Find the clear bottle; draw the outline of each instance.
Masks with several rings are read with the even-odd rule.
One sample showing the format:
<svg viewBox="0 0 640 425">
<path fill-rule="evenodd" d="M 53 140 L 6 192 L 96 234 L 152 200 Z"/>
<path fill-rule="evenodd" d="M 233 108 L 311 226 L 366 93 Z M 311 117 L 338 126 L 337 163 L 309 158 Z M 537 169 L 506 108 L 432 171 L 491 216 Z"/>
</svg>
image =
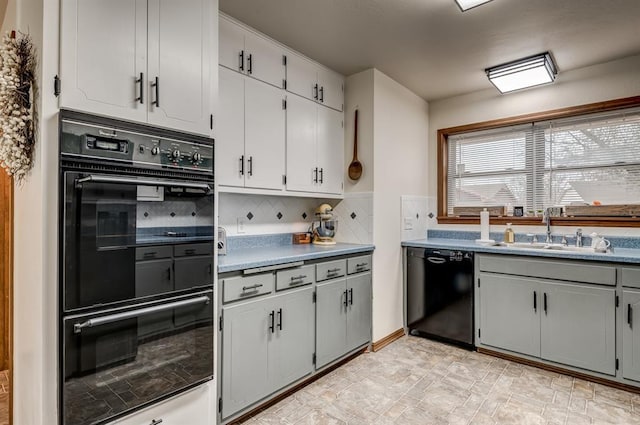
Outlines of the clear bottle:
<svg viewBox="0 0 640 425">
<path fill-rule="evenodd" d="M 504 242 L 507 243 L 514 243 L 515 241 L 515 234 L 512 228 L 512 223 L 507 223 L 507 225 L 506 229 L 504 233 Z"/>
</svg>

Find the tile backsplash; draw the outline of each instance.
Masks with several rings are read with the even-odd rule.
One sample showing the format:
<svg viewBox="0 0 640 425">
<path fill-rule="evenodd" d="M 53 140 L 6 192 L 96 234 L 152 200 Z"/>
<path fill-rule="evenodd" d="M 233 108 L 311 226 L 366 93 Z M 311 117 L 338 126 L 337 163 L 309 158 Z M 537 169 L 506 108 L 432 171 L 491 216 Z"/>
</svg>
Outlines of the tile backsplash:
<svg viewBox="0 0 640 425">
<path fill-rule="evenodd" d="M 334 211 L 338 218 L 338 229 L 336 239 L 339 242 L 350 243 L 373 244 L 373 192 L 355 192 L 353 193 L 345 193 L 344 199 L 334 207 Z"/>
<path fill-rule="evenodd" d="M 136 224 L 138 228 L 165 228 L 186 227 L 211 226 L 213 211 L 213 206 L 208 198 L 193 198 L 193 200 L 182 200 L 178 201 L 166 200 L 163 202 L 139 202 L 137 206 L 137 222 Z"/>
<path fill-rule="evenodd" d="M 334 207 L 334 213 L 338 220 L 337 241 L 348 243 L 373 243 L 373 195 L 370 191 L 363 193 L 346 193 L 344 200 L 330 200 L 311 198 L 235 194 L 223 193 L 219 194 L 219 225 L 225 228 L 228 236 L 272 234 L 302 232 L 307 232 L 315 218 L 315 210 L 321 203 L 328 203 Z"/>
</svg>

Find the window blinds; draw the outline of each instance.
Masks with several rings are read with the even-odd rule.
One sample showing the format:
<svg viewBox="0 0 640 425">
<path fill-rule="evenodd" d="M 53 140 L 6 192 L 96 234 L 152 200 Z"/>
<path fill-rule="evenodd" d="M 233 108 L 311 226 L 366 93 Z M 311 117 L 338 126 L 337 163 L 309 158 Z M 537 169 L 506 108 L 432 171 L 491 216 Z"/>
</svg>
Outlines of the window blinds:
<svg viewBox="0 0 640 425">
<path fill-rule="evenodd" d="M 589 115 L 455 135 L 451 135 L 448 140 L 448 170 L 447 175 L 448 212 L 451 216 L 453 206 L 477 206 L 504 205 L 508 207 L 523 206 L 527 215 L 534 215 L 548 206 L 599 201 L 603 204 L 640 203 L 640 107 L 627 110 Z"/>
</svg>

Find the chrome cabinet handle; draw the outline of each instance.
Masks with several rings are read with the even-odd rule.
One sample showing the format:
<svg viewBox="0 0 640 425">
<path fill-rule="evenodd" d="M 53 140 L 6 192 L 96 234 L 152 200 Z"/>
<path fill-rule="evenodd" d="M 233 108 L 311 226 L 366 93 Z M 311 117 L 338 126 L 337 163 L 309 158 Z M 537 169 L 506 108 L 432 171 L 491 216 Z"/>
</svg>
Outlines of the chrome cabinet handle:
<svg viewBox="0 0 640 425">
<path fill-rule="evenodd" d="M 122 313 L 118 313 L 101 317 L 89 319 L 81 323 L 77 323 L 73 325 L 74 333 L 79 334 L 86 328 L 94 327 L 112 323 L 136 317 L 144 316 L 168 310 L 199 304 L 208 304 L 212 301 L 209 296 L 202 296 L 192 299 L 177 301 L 171 303 L 149 307 L 139 309 Z"/>
<path fill-rule="evenodd" d="M 156 180 L 140 178 L 130 178 L 102 175 L 89 175 L 82 178 L 76 179 L 75 184 L 76 188 L 82 188 L 82 184 L 87 182 L 106 183 L 113 183 L 128 184 L 146 186 L 158 186 L 169 187 L 186 188 L 201 189 L 208 193 L 212 191 L 212 189 L 210 185 L 206 183 L 186 182 L 166 180 Z"/>
<path fill-rule="evenodd" d="M 243 286 L 242 288 L 243 292 L 246 291 L 250 290 L 254 290 L 263 286 L 265 285 L 261 284 L 254 284 L 256 285 L 247 286 Z"/>
<path fill-rule="evenodd" d="M 135 84 L 139 84 L 139 97 L 134 100 L 139 101 L 140 104 L 144 104 L 144 73 L 140 72 L 139 77 L 139 78 L 135 80 Z"/>
</svg>

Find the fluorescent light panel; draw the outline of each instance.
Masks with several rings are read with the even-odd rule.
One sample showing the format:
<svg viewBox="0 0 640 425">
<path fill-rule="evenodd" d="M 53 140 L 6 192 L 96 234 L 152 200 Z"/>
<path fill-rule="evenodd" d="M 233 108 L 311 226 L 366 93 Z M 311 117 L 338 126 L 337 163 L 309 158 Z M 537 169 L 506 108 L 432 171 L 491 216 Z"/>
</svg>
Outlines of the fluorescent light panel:
<svg viewBox="0 0 640 425">
<path fill-rule="evenodd" d="M 549 53 L 545 52 L 537 55 L 493 67 L 486 69 L 485 71 L 489 79 L 501 93 L 507 93 L 513 91 L 554 82 L 557 73 L 556 68 Z"/>
<path fill-rule="evenodd" d="M 470 9 L 491 1 L 492 0 L 455 0 L 458 5 L 463 12 Z"/>
</svg>

